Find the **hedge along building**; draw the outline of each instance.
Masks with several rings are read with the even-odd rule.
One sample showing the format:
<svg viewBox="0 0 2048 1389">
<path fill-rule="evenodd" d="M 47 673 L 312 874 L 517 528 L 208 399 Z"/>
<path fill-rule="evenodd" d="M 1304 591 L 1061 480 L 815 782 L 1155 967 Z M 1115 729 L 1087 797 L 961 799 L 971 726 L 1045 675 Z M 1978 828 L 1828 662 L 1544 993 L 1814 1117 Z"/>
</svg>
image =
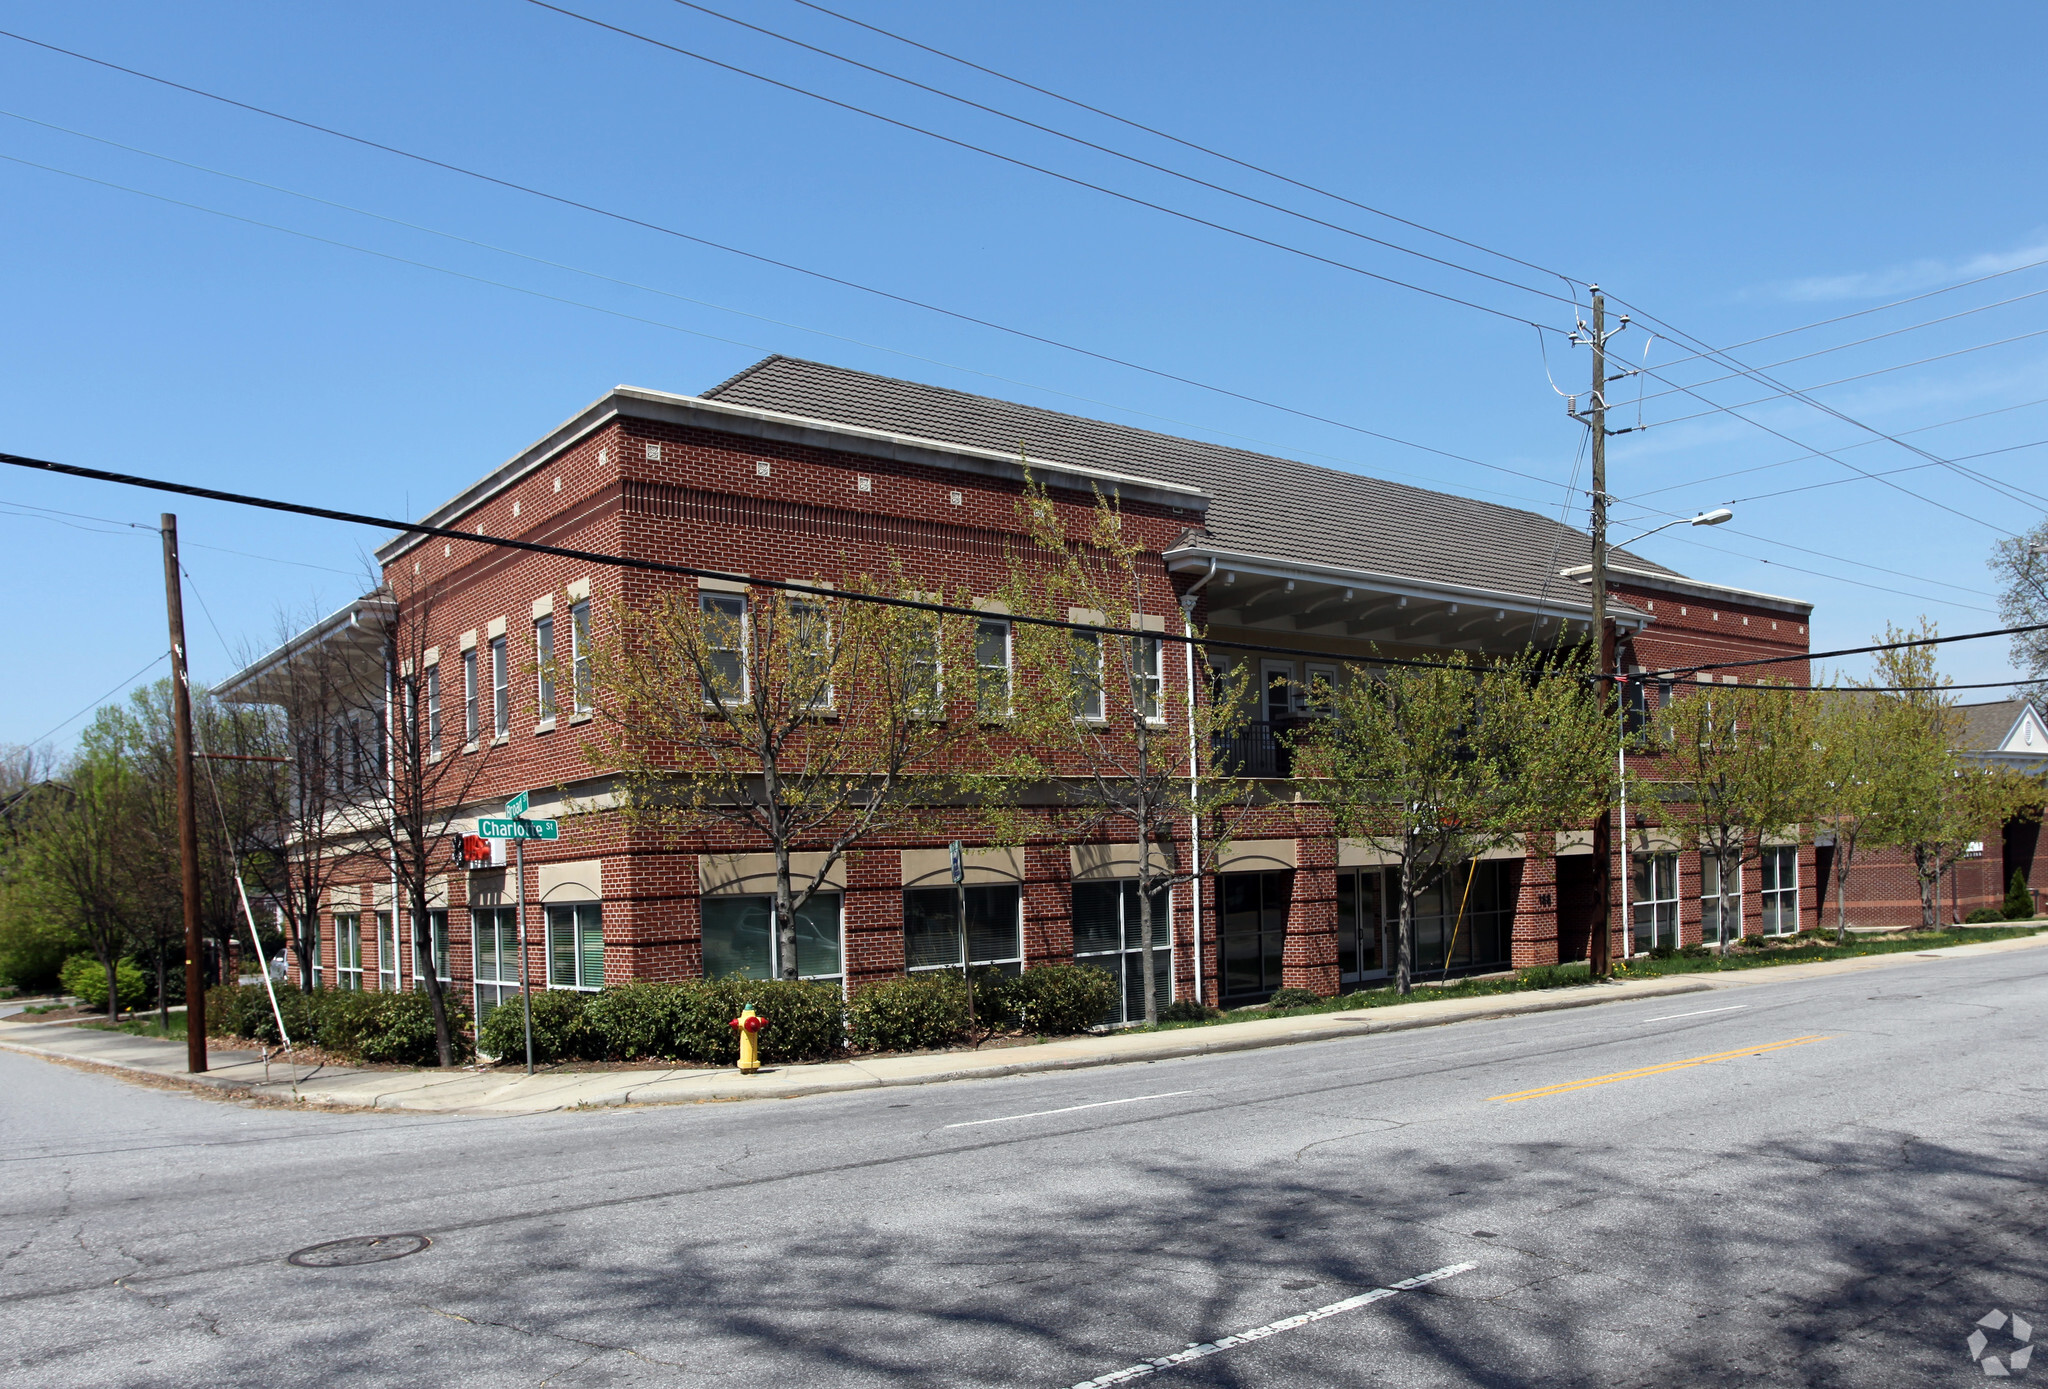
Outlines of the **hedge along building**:
<svg viewBox="0 0 2048 1389">
<path fill-rule="evenodd" d="M 470 764 L 459 830 L 530 790 L 535 817 L 572 804 L 559 841 L 527 845 L 528 963 L 534 983 L 565 988 L 766 968 L 772 856 L 735 838 L 659 836 L 621 816 L 584 755 L 590 715 L 579 679 L 548 696 L 535 672 L 548 648 L 571 669 L 609 602 L 730 601 L 752 580 L 808 581 L 896 567 L 930 589 L 995 595 L 1026 529 L 1019 508 L 1029 468 L 1080 537 L 1099 493 L 1114 497 L 1141 553 L 1142 608 L 1256 650 L 1166 645 L 1158 674 L 1168 705 L 1209 688 L 1215 668 L 1247 662 L 1258 705 L 1249 724 L 1215 747 L 1187 749 L 1261 778 L 1265 803 L 1221 857 L 1170 894 L 1165 979 L 1173 997 L 1253 1003 L 1285 984 L 1328 993 L 1384 976 L 1391 954 L 1384 863 L 1363 845 L 1338 840 L 1290 765 L 1287 734 L 1312 718 L 1312 682 L 1370 654 L 1509 653 L 1587 640 L 1586 535 L 1537 514 L 1282 459 L 799 360 L 774 356 L 697 397 L 618 387 L 423 519 L 430 524 L 744 576 L 678 579 L 411 533 L 377 551 L 400 624 L 417 615 L 409 642 L 386 644 L 392 682 L 414 681 L 437 758 Z M 963 933 L 973 960 L 1009 967 L 1080 958 L 1135 979 L 1134 844 L 1070 844 L 1051 833 L 1009 849 L 981 846 L 963 821 L 969 933 L 959 931 L 946 837 L 868 841 L 839 865 L 805 922 L 802 972 L 848 986 L 957 960 Z M 1458 893 L 1424 903 L 1416 963 L 1423 976 L 1584 958 L 1597 928 L 1622 936 L 1618 902 L 1598 921 L 1589 835 L 1567 829 L 1469 868 Z M 1618 550 L 1611 610 L 1633 664 L 1656 670 L 1730 659 L 1792 656 L 1784 674 L 1803 678 L 1807 604 L 1698 582 Z M 431 910 L 448 980 L 489 1007 L 518 982 L 514 886 L 501 866 L 438 876 Z M 323 921 L 321 960 L 338 982 L 407 985 L 412 923 L 392 907 L 392 874 L 365 860 L 337 876 Z M 1780 871 L 1772 921 L 1810 917 L 1811 853 Z M 222 686 L 226 698 L 260 699 L 291 652 L 282 648 Z M 1008 662 L 1009 643 L 996 639 L 984 659 Z M 1005 616 L 988 610 L 980 622 L 1000 635 Z M 1697 885 L 1696 860 L 1669 875 Z"/>
</svg>

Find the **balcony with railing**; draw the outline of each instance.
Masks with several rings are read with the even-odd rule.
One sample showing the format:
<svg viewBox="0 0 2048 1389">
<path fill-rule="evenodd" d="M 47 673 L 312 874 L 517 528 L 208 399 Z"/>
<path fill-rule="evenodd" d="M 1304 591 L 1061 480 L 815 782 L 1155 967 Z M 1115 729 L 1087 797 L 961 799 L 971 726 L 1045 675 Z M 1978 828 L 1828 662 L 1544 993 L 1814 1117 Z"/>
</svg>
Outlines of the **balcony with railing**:
<svg viewBox="0 0 2048 1389">
<path fill-rule="evenodd" d="M 1294 758 L 1298 731 L 1309 722 L 1306 718 L 1242 723 L 1211 737 L 1211 763 L 1216 771 L 1227 775 L 1257 778 L 1288 778 L 1294 775 Z"/>
</svg>

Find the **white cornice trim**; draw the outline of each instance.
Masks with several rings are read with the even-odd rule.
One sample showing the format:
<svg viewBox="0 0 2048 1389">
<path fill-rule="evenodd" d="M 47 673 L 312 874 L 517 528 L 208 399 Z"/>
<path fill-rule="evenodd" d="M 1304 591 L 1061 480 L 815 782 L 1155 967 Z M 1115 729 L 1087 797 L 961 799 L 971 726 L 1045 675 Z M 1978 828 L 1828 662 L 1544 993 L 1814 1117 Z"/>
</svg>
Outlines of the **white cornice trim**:
<svg viewBox="0 0 2048 1389">
<path fill-rule="evenodd" d="M 1211 499 L 1204 489 L 1105 470 L 879 430 L 688 396 L 620 385 L 421 519 L 427 525 L 447 527 L 617 418 L 637 418 L 934 467 L 1019 481 L 1027 468 L 1050 483 L 1078 490 L 1096 489 L 1125 498 L 1205 511 Z M 376 549 L 376 557 L 387 565 L 427 537 L 410 531 Z"/>
<path fill-rule="evenodd" d="M 1648 587 L 1683 595 L 1711 600 L 1723 599 L 1789 612 L 1801 617 L 1810 614 L 1813 604 L 1803 600 L 1723 585 L 1718 585 L 1680 576 L 1609 564 L 1608 573 Z M 1578 583 L 1589 583 L 1590 565 L 1579 565 L 1559 570 L 1560 576 Z"/>
</svg>

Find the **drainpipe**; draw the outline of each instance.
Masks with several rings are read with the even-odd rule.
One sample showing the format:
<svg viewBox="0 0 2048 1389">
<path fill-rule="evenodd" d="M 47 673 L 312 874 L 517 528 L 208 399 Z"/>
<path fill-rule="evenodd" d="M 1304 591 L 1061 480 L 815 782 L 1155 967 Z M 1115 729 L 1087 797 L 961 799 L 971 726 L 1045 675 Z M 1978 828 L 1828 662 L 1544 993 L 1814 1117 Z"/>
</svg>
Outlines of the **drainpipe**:
<svg viewBox="0 0 2048 1389">
<path fill-rule="evenodd" d="M 1196 693 L 1192 617 L 1201 590 L 1215 578 L 1218 561 L 1212 556 L 1207 573 L 1179 597 L 1184 615 L 1184 648 L 1187 681 L 1189 768 L 1191 797 L 1197 792 L 1199 770 L 1195 708 Z M 1194 981 L 1196 1003 L 1204 1002 L 1203 974 L 1204 958 L 1202 938 L 1203 902 L 1199 814 L 1190 816 L 1191 835 Z"/>
</svg>

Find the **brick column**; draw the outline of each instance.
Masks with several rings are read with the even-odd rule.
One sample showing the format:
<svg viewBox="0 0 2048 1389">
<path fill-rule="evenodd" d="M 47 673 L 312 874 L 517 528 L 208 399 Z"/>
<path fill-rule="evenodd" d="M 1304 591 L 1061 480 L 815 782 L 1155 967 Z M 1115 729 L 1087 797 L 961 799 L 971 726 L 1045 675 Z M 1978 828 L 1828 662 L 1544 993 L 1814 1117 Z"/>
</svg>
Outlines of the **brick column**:
<svg viewBox="0 0 2048 1389">
<path fill-rule="evenodd" d="M 1304 988 L 1324 997 L 1334 995 L 1339 989 L 1336 899 L 1336 841 L 1330 837 L 1298 838 L 1287 934 L 1282 961 L 1284 986 Z"/>
</svg>

